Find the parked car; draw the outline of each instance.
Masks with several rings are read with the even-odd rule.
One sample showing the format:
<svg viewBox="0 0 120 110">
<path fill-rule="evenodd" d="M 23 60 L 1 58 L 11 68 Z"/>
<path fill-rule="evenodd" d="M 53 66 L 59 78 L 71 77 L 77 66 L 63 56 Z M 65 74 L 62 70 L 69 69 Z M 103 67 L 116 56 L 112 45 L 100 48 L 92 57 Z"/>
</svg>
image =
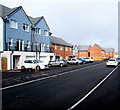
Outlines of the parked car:
<svg viewBox="0 0 120 110">
<path fill-rule="evenodd" d="M 106 62 L 106 66 L 118 66 L 118 61 L 115 59 L 110 59 Z"/>
<path fill-rule="evenodd" d="M 70 64 L 81 64 L 83 62 L 79 59 L 73 58 L 69 59 L 68 59 L 67 63 Z"/>
<path fill-rule="evenodd" d="M 44 63 L 44 62 L 37 60 L 25 60 L 24 63 L 21 64 L 21 72 L 25 72 L 27 70 L 36 70 L 40 71 L 42 69 L 48 69 L 49 68 L 48 64 Z"/>
<path fill-rule="evenodd" d="M 49 64 L 47 65 L 52 66 L 61 66 L 59 67 L 67 66 L 67 62 L 64 60 L 56 60 L 52 61 L 49 61 Z"/>
<path fill-rule="evenodd" d="M 120 58 L 116 58 L 116 59 L 118 62 L 119 64 L 120 62 Z"/>
<path fill-rule="evenodd" d="M 88 57 L 84 58 L 86 61 L 93 63 L 94 61 L 93 57 Z"/>
<path fill-rule="evenodd" d="M 82 61 L 82 63 L 88 63 L 88 61 L 83 58 L 76 58 Z"/>
</svg>

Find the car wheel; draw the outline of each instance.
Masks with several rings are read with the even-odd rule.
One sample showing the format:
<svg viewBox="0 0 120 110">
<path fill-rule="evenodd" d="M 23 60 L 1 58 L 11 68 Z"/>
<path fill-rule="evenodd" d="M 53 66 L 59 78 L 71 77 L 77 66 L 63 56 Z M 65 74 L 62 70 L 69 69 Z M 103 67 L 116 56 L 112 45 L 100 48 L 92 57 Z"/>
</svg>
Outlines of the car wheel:
<svg viewBox="0 0 120 110">
<path fill-rule="evenodd" d="M 26 72 L 26 69 L 23 65 L 21 68 L 21 72 Z"/>
<path fill-rule="evenodd" d="M 36 72 L 39 72 L 40 70 L 40 66 L 36 66 Z"/>
<path fill-rule="evenodd" d="M 47 66 L 51 67 L 53 65 L 50 64 Z"/>
<path fill-rule="evenodd" d="M 63 67 L 63 64 L 61 62 L 60 66 Z"/>
</svg>

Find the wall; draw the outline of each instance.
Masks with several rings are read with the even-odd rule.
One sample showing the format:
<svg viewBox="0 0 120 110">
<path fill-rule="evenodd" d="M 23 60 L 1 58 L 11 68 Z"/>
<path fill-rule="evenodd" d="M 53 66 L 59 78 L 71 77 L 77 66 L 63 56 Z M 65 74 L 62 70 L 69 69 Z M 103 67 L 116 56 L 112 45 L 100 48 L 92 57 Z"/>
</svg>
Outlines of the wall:
<svg viewBox="0 0 120 110">
<path fill-rule="evenodd" d="M 49 45 L 50 48 L 50 41 L 51 43 L 50 38 L 50 34 L 47 35 L 49 36 L 45 36 L 44 34 L 44 30 L 47 30 L 49 33 L 49 29 L 44 18 L 43 18 L 36 24 L 38 25 L 34 26 L 41 29 L 41 34 L 40 35 L 35 33 L 34 32 L 36 40 L 36 41 L 43 44 L 48 45 Z M 49 49 L 49 51 L 50 51 L 50 50 Z"/>
<path fill-rule="evenodd" d="M 29 57 L 31 59 L 36 59 L 36 54 L 36 52 L 26 52 L 18 51 L 14 51 L 12 55 L 11 53 L 13 52 L 11 51 L 5 51 L 2 53 L 2 57 L 8 58 L 7 59 L 7 70 L 13 69 L 13 61 L 13 56 L 19 56 L 19 61 L 17 67 L 17 69 L 20 69 L 21 65 L 24 61 L 25 60 L 27 60 L 25 59 Z M 41 52 L 40 55 L 42 57 L 45 57 L 44 62 L 48 63 L 50 60 L 50 56 L 51 56 L 54 58 L 51 60 L 55 60 L 55 54 L 53 53 L 45 53 Z M 39 54 L 37 54 L 38 55 L 38 59 L 39 58 Z M 39 59 L 41 60 L 43 60 L 41 58 Z M 11 56 L 12 56 L 12 58 L 10 57 Z"/>
<path fill-rule="evenodd" d="M 62 50 L 60 50 L 60 45 L 57 45 L 51 44 L 51 46 L 53 49 L 55 54 L 62 56 L 62 59 L 66 59 L 66 57 L 67 55 L 69 59 L 71 54 L 72 56 L 72 47 L 63 46 L 62 45 Z M 68 48 L 68 51 L 66 51 L 66 47 Z M 56 50 L 55 48 L 56 45 Z"/>
<path fill-rule="evenodd" d="M 89 49 L 88 52 L 90 52 L 90 56 L 95 58 L 93 59 L 97 61 L 104 60 L 106 58 L 105 53 L 105 52 L 100 49 L 97 45 L 95 45 Z"/>
<path fill-rule="evenodd" d="M 15 43 L 18 39 L 23 40 L 24 40 L 25 43 L 27 43 L 27 40 L 31 41 L 31 24 L 24 12 L 23 9 L 21 9 L 19 10 L 11 16 L 8 18 L 9 22 L 6 23 L 6 42 L 9 42 L 9 38 L 12 38 Z M 10 20 L 12 19 L 18 22 L 18 29 L 11 28 L 10 26 Z M 30 25 L 29 26 L 29 32 L 24 31 L 23 28 L 23 23 Z"/>
</svg>

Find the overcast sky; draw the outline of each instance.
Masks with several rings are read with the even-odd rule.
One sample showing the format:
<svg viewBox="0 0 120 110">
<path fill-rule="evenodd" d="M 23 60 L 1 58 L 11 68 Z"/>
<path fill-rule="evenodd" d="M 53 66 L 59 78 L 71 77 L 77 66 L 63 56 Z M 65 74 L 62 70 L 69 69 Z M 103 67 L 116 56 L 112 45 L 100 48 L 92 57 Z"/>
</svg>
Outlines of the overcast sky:
<svg viewBox="0 0 120 110">
<path fill-rule="evenodd" d="M 0 4 L 4 5 L 11 8 L 19 6 L 22 6 L 26 13 L 31 16 L 34 17 L 44 16 L 49 26 L 53 36 L 59 37 L 63 39 L 72 44 L 87 45 L 93 45 L 94 43 L 98 44 L 103 47 L 107 48 L 111 48 L 113 47 L 117 52 L 118 42 L 118 0 L 0 0 Z"/>
</svg>

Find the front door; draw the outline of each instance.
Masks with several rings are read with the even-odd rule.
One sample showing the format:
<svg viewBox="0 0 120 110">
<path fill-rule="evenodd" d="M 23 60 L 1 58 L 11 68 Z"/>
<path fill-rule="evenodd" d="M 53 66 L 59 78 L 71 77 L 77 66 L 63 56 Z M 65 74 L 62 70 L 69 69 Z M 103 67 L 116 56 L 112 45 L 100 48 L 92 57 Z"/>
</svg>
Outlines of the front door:
<svg viewBox="0 0 120 110">
<path fill-rule="evenodd" d="M 14 55 L 13 58 L 13 69 L 17 68 L 16 67 L 16 66 L 20 65 L 20 56 L 18 56 Z"/>
</svg>

